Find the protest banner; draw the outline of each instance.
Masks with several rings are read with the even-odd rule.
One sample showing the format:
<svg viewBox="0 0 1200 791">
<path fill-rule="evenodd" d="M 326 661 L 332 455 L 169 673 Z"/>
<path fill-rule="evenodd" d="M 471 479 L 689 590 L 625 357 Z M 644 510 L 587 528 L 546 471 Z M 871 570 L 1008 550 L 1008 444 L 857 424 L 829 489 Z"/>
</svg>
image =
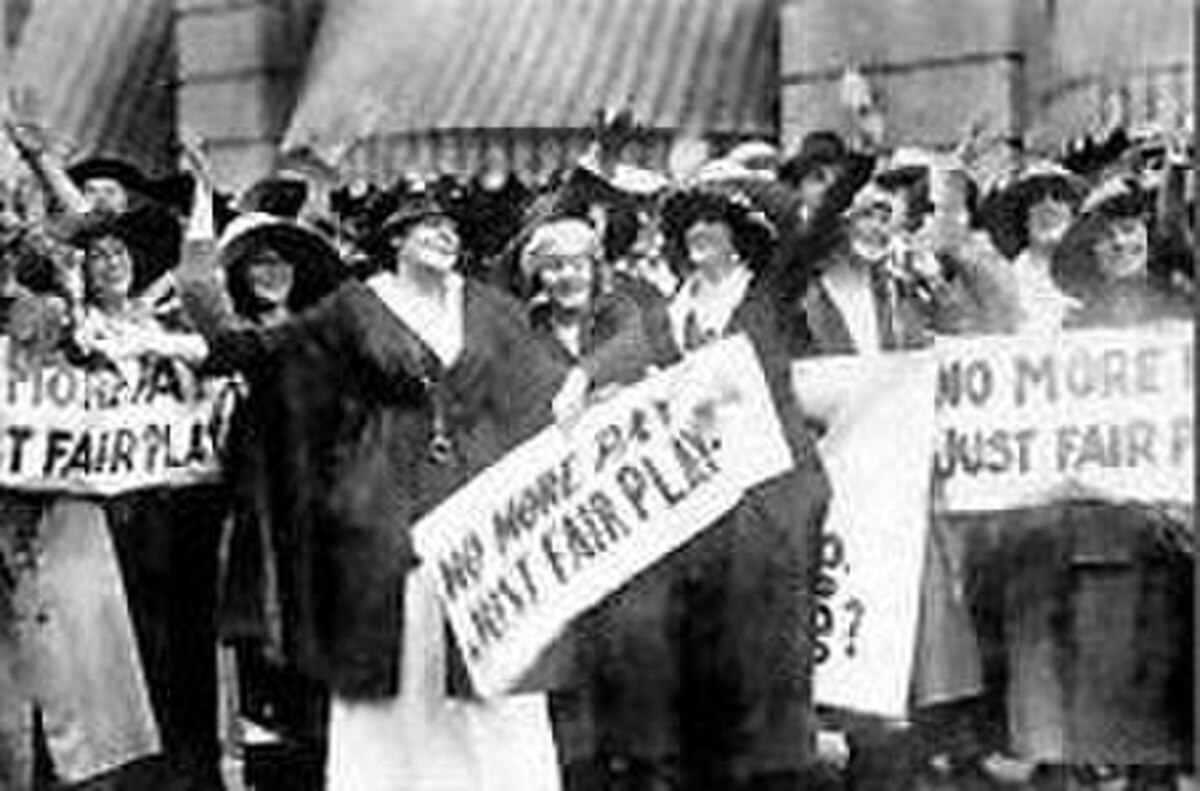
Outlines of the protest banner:
<svg viewBox="0 0 1200 791">
<path fill-rule="evenodd" d="M 1067 332 L 1052 339 L 1013 337 L 947 341 L 938 345 L 936 472 L 940 487 L 942 509 L 950 511 L 992 511 L 1034 506 L 1070 497 L 1093 496 L 1107 499 L 1193 503 L 1194 493 L 1193 423 L 1193 325 L 1180 323 L 1145 329 Z"/>
<path fill-rule="evenodd" d="M 1193 344 L 1191 324 L 1179 324 L 1133 330 L 1077 331 L 1054 336 L 942 339 L 929 350 L 869 356 L 829 357 L 796 362 L 792 382 L 804 412 L 827 427 L 819 446 L 834 491 L 825 528 L 818 593 L 815 699 L 822 704 L 887 716 L 905 714 L 916 635 L 920 578 L 930 513 L 993 511 L 1031 507 L 1080 496 L 1191 505 L 1194 501 L 1193 420 Z"/>
<path fill-rule="evenodd" d="M 25 490 L 97 495 L 109 495 L 148 487 L 189 485 L 214 479 L 219 471 L 218 453 L 226 434 L 229 418 L 242 388 L 236 379 L 199 377 L 188 365 L 173 360 L 145 358 L 117 366 L 78 367 L 60 359 L 37 361 L 13 353 L 6 338 L 0 341 L 0 486 Z"/>
<path fill-rule="evenodd" d="M 800 362 L 794 368 L 794 386 L 805 413 L 827 426 L 818 447 L 831 483 L 832 497 L 824 526 L 814 625 L 816 641 L 814 696 L 816 703 L 890 718 L 906 715 L 914 653 L 929 509 L 930 462 L 933 449 L 935 359 L 926 352 L 862 357 L 832 357 Z"/>
<path fill-rule="evenodd" d="M 794 462 L 752 345 L 744 337 L 722 341 L 590 408 L 568 432 L 552 425 L 482 473 L 419 523 L 414 533 L 417 550 L 436 578 L 439 595 L 477 691 L 488 697 L 516 687 L 541 654 L 574 618 L 707 527 L 734 506 L 748 488 L 790 469 Z"/>
</svg>

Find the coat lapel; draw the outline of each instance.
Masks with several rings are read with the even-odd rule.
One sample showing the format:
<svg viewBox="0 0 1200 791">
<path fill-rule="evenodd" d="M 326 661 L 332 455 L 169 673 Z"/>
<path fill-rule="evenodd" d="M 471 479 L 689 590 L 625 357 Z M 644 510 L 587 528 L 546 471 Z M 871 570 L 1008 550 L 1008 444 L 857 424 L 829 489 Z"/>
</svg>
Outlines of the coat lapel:
<svg viewBox="0 0 1200 791">
<path fill-rule="evenodd" d="M 810 333 L 818 353 L 825 354 L 853 354 L 857 351 L 854 342 L 844 318 L 821 281 L 816 278 L 806 293 L 803 302 Z"/>
</svg>

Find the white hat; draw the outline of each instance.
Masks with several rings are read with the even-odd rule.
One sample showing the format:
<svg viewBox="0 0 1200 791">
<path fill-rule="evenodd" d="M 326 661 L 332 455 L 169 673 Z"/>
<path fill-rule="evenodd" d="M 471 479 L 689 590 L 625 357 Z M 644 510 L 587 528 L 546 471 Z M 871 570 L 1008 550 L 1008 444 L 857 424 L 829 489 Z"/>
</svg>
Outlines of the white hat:
<svg viewBox="0 0 1200 791">
<path fill-rule="evenodd" d="M 764 174 L 758 171 L 754 171 L 741 164 L 726 158 L 721 158 L 704 163 L 696 172 L 693 178 L 694 183 L 702 183 L 741 179 L 763 178 Z"/>
<path fill-rule="evenodd" d="M 600 241 L 595 229 L 587 220 L 571 217 L 559 216 L 548 219 L 533 229 L 521 250 L 520 263 L 521 272 L 528 278 L 532 278 L 546 259 L 554 255 L 575 255 L 599 250 Z"/>
<path fill-rule="evenodd" d="M 622 163 L 617 165 L 611 182 L 614 187 L 623 191 L 637 195 L 651 195 L 664 189 L 670 185 L 670 180 L 664 175 L 655 171 Z"/>
<path fill-rule="evenodd" d="M 781 154 L 778 148 L 764 141 L 752 140 L 738 145 L 725 156 L 726 159 L 753 171 L 765 171 L 774 174 L 780 164 Z"/>
</svg>

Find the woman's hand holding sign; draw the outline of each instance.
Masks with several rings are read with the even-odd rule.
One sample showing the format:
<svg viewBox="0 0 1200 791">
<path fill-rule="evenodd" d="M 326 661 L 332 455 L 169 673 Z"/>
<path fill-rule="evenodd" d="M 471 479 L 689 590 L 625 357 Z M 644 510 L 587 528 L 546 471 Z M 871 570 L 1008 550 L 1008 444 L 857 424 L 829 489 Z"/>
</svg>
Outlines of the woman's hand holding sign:
<svg viewBox="0 0 1200 791">
<path fill-rule="evenodd" d="M 126 324 L 119 327 L 110 324 L 86 323 L 76 332 L 76 341 L 84 350 L 96 353 L 114 362 L 120 362 L 147 356 L 167 357 L 197 362 L 201 361 L 207 356 L 208 348 L 202 337 L 194 334 L 164 332 L 155 328 Z"/>
</svg>

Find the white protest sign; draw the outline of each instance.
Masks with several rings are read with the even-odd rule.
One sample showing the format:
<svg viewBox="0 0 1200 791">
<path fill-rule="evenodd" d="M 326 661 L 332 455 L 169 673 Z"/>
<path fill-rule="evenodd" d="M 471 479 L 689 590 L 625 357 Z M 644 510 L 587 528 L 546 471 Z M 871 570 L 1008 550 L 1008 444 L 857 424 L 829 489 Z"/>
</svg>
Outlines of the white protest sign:
<svg viewBox="0 0 1200 791">
<path fill-rule="evenodd" d="M 831 483 L 832 497 L 824 526 L 814 625 L 816 641 L 814 699 L 820 704 L 888 717 L 900 717 L 906 714 L 915 646 L 926 535 L 928 530 L 930 468 L 933 446 L 933 390 L 936 362 L 927 352 L 864 357 L 833 357 L 803 361 L 794 366 L 794 385 L 804 412 L 825 422 L 828 427 L 818 446 Z"/>
<path fill-rule="evenodd" d="M 1134 330 L 1071 332 L 1052 337 L 1011 337 L 939 342 L 938 351 L 936 470 L 942 492 L 941 508 L 952 511 L 989 511 L 1034 506 L 1084 493 L 1105 498 L 1192 503 L 1194 498 L 1193 417 L 1193 326 L 1188 322 Z"/>
<path fill-rule="evenodd" d="M 1052 336 L 941 339 L 932 350 L 881 355 L 819 358 L 794 364 L 794 386 L 803 410 L 829 427 L 819 446 L 833 489 L 818 580 L 816 698 L 819 703 L 888 716 L 905 713 L 916 635 L 920 579 L 929 511 L 990 511 L 1030 507 L 1079 496 L 1187 504 L 1194 503 L 1192 325 L 1174 324 L 1134 330 L 1081 331 Z M 938 501 L 930 503 L 931 483 L 937 483 Z"/>
<path fill-rule="evenodd" d="M 235 379 L 199 377 L 188 365 L 166 359 L 141 359 L 119 371 L 111 367 L 79 368 L 60 360 L 37 362 L 12 353 L 7 339 L 0 340 L 0 487 L 104 496 L 147 487 L 189 485 L 215 479 L 219 472 L 219 454 L 241 386 Z"/>
<path fill-rule="evenodd" d="M 745 337 L 732 337 L 696 353 L 682 363 L 623 390 L 587 412 L 568 434 L 552 425 L 482 473 L 415 526 L 415 547 L 437 580 L 438 592 L 478 693 L 489 697 L 512 689 L 571 620 L 710 525 L 737 503 L 746 489 L 790 469 L 794 462 L 753 348 Z"/>
</svg>

